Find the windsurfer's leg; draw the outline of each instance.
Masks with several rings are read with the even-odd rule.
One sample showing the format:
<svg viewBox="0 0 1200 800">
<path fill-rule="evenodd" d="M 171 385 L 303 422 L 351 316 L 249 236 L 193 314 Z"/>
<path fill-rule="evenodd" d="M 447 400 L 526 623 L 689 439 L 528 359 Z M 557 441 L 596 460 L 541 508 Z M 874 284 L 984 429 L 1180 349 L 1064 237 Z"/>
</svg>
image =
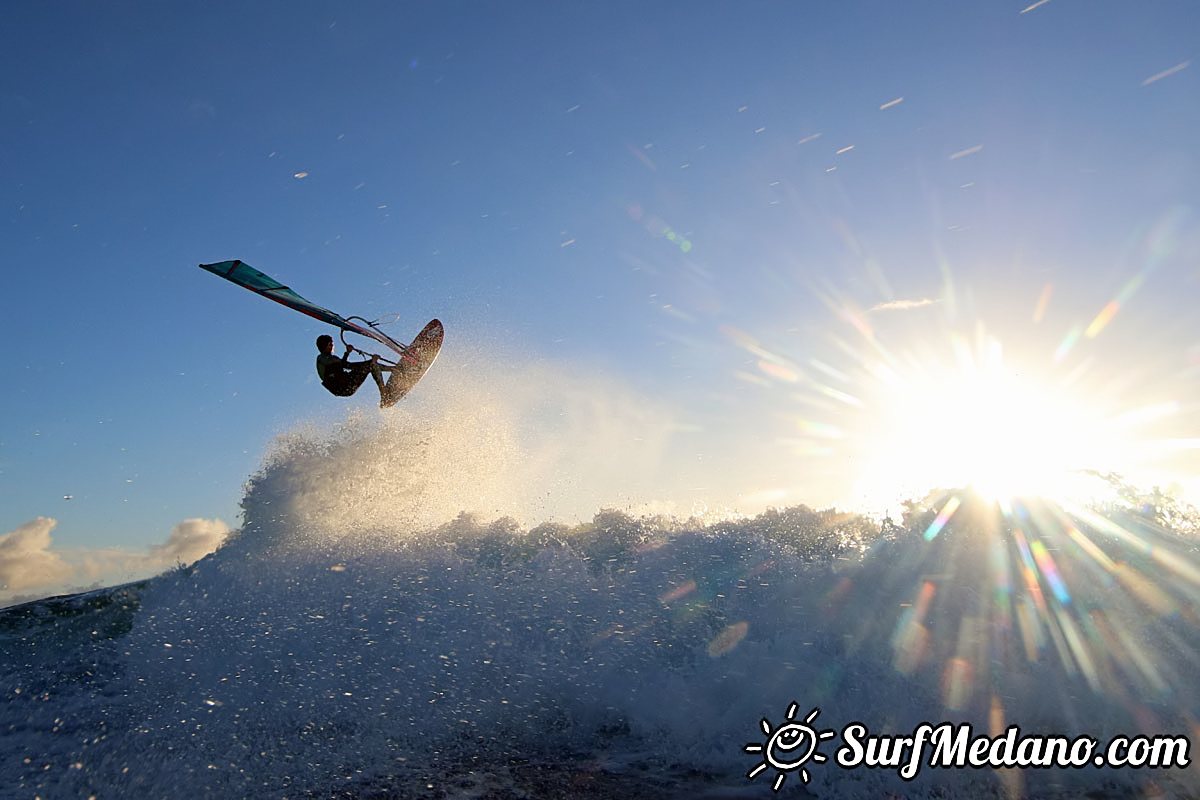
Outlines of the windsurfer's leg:
<svg viewBox="0 0 1200 800">
<path fill-rule="evenodd" d="M 368 362 L 370 373 L 380 390 L 381 394 L 383 393 L 385 386 L 382 374 L 382 368 L 377 362 L 373 361 Z"/>
<path fill-rule="evenodd" d="M 358 362 L 350 365 L 348 371 L 344 372 L 345 378 L 345 384 L 348 391 L 346 396 L 351 395 L 357 391 L 365 381 L 367 376 L 371 374 L 371 366 L 369 362 Z"/>
</svg>

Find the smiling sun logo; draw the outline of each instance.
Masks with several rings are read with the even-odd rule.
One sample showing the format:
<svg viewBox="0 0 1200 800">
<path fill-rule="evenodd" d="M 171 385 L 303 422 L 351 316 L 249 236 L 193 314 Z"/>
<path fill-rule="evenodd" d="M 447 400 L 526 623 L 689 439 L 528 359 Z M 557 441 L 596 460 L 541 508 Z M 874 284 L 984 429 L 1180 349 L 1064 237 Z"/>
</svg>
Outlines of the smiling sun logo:
<svg viewBox="0 0 1200 800">
<path fill-rule="evenodd" d="M 803 722 L 795 722 L 798 704 L 793 702 L 787 710 L 785 722 L 775 729 L 766 718 L 761 719 L 760 727 L 767 738 L 764 743 L 749 743 L 744 748 L 744 752 L 763 754 L 763 761 L 750 770 L 747 776 L 751 780 L 771 766 L 778 771 L 772 789 L 778 792 L 783 785 L 788 773 L 798 769 L 802 781 L 807 784 L 811 778 L 804 766 L 809 760 L 819 763 L 826 761 L 826 757 L 817 751 L 820 741 L 835 736 L 836 732 L 832 730 L 817 732 L 810 725 L 820 713 L 819 708 L 814 708 Z"/>
</svg>

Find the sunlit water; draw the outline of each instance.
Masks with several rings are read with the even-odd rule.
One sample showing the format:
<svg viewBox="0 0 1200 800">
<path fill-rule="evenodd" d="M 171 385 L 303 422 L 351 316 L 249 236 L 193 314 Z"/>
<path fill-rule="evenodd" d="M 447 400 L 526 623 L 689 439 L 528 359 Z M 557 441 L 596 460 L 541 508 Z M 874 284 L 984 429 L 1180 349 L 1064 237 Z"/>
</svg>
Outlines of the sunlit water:
<svg viewBox="0 0 1200 800">
<path fill-rule="evenodd" d="M 895 525 L 800 507 L 717 523 L 603 511 L 586 524 L 526 524 L 465 514 L 449 522 L 431 523 L 456 501 L 445 489 L 444 470 L 476 479 L 479 493 L 504 487 L 505 443 L 455 450 L 453 430 L 400 422 L 288 436 L 247 488 L 241 534 L 196 566 L 128 587 L 10 609 L 1 614 L 0 782 L 12 796 L 413 797 L 697 796 L 706 794 L 770 796 L 775 773 L 747 778 L 760 759 L 744 750 L 797 704 L 800 719 L 819 706 L 818 727 L 836 730 L 855 720 L 877 733 L 909 733 L 921 722 L 971 721 L 981 735 L 1018 724 L 1024 732 L 1072 736 L 1197 735 L 1200 581 L 1193 514 L 1169 501 L 1110 491 L 1108 504 L 1089 510 L 1040 501 L 995 506 L 963 493 L 934 495 Z M 1194 770 L 926 770 L 908 784 L 892 769 L 840 769 L 826 741 L 827 762 L 807 764 L 807 791 L 823 797 L 956 796 L 1194 796 Z M 800 774 L 790 774 L 781 791 L 802 797 Z"/>
</svg>

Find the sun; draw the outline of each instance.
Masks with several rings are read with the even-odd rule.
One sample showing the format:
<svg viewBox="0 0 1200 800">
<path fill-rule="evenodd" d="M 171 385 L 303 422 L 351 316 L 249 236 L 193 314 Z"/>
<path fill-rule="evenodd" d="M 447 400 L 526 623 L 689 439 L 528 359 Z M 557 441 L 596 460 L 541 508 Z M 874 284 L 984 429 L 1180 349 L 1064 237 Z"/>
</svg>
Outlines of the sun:
<svg viewBox="0 0 1200 800">
<path fill-rule="evenodd" d="M 998 343 L 978 354 L 959 346 L 957 362 L 948 367 L 933 363 L 894 364 L 876 369 L 881 390 L 868 440 L 872 442 L 856 493 L 868 497 L 886 492 L 894 498 L 897 488 L 921 494 L 932 488 L 969 488 L 989 500 L 1020 496 L 1062 497 L 1071 495 L 1081 470 L 1096 471 L 1117 470 L 1130 462 L 1130 448 L 1101 402 L 1003 361 Z"/>
<path fill-rule="evenodd" d="M 762 719 L 760 726 L 767 739 L 763 744 L 753 743 L 744 746 L 744 753 L 764 753 L 764 760 L 751 769 L 747 776 L 751 780 L 771 766 L 778 770 L 771 789 L 777 792 L 783 786 L 787 773 L 798 769 L 802 782 L 807 784 L 811 777 L 803 765 L 811 760 L 820 764 L 828 759 L 817 750 L 820 741 L 837 735 L 835 731 L 829 730 L 818 733 L 810 725 L 820 713 L 820 708 L 814 708 L 801 724 L 794 721 L 799 705 L 793 701 L 786 712 L 787 722 L 774 729 L 766 718 Z"/>
</svg>

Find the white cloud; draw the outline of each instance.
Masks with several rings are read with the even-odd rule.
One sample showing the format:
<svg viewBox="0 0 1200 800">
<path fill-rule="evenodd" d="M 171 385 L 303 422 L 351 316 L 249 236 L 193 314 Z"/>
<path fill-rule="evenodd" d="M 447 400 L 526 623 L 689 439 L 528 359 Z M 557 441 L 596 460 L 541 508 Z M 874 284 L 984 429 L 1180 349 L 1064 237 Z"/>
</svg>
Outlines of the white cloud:
<svg viewBox="0 0 1200 800">
<path fill-rule="evenodd" d="M 221 545 L 230 532 L 230 528 L 219 520 L 209 520 L 198 518 L 186 519 L 174 527 L 166 542 L 152 547 L 147 558 L 148 565 L 170 566 L 178 563 L 186 565 L 196 561 L 212 552 Z"/>
<path fill-rule="evenodd" d="M 58 524 L 55 519 L 39 517 L 17 527 L 12 531 L 0 536 L 0 589 L 15 590 L 46 585 L 67 579 L 75 570 L 66 563 L 60 555 L 51 551 L 51 530 Z"/>
<path fill-rule="evenodd" d="M 180 564 L 189 565 L 217 549 L 229 535 L 231 529 L 223 521 L 195 518 L 185 520 L 174 527 L 164 543 L 150 547 L 148 552 L 139 553 L 113 549 L 85 548 L 54 549 L 50 533 L 58 523 L 53 518 L 38 517 L 0 536 L 0 605 L 61 593 L 79 591 L 85 586 L 93 588 L 148 576 Z M 17 596 L 20 590 L 34 590 L 28 594 Z"/>
</svg>

